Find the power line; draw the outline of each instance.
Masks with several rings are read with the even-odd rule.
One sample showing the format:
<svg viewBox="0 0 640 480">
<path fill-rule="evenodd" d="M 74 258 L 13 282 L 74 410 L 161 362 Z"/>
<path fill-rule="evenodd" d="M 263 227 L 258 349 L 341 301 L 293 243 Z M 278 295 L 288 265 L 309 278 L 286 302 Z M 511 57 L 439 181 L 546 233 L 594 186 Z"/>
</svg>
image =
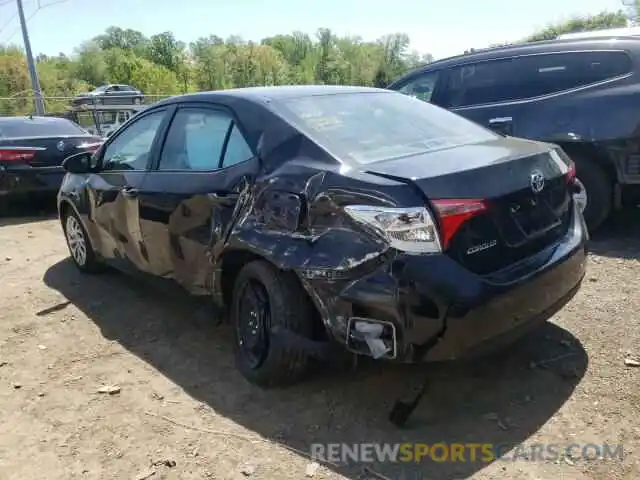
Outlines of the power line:
<svg viewBox="0 0 640 480">
<path fill-rule="evenodd" d="M 61 3 L 65 3 L 70 0 L 58 0 L 48 3 L 44 5 L 41 4 L 40 0 L 37 1 L 38 9 L 39 10 L 56 5 Z"/>
<path fill-rule="evenodd" d="M 18 27 L 9 35 L 5 41 L 6 42 L 8 43 L 20 30 L 20 25 L 18 25 Z M 26 19 L 25 22 L 27 22 L 32 19 L 39 10 L 37 9 L 29 15 Z M 14 18 L 18 15 L 16 14 L 18 13 L 14 14 Z"/>
<path fill-rule="evenodd" d="M 18 12 L 16 11 L 9 19 L 9 20 L 0 27 L 0 33 L 2 33 L 13 21 L 18 16 Z M 0 6 L 6 5 L 4 4 L 0 4 Z"/>
<path fill-rule="evenodd" d="M 42 5 L 41 0 L 37 0 L 36 9 L 26 18 L 26 22 L 30 21 L 38 12 L 44 9 L 58 4 L 66 2 L 70 0 L 56 0 L 52 2 Z M 20 26 L 18 26 L 4 42 L 8 42 L 20 31 Z M 18 16 L 17 11 L 9 21 L 0 29 L 0 33 Z M 1 7 L 4 3 L 0 5 Z M 14 0 L 10 0 L 11 2 Z"/>
</svg>

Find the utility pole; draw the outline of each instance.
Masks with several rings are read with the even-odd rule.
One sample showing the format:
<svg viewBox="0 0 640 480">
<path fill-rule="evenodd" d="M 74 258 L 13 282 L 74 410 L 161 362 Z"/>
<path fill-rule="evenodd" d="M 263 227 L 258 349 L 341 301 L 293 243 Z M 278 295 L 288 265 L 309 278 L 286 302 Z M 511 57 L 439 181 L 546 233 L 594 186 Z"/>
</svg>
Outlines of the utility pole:
<svg viewBox="0 0 640 480">
<path fill-rule="evenodd" d="M 43 99 L 36 67 L 31 48 L 24 12 L 22 0 L 16 0 L 17 6 L 22 32 L 26 56 L 32 85 L 32 89 L 35 95 L 34 104 L 36 115 L 44 115 L 45 111 Z"/>
</svg>

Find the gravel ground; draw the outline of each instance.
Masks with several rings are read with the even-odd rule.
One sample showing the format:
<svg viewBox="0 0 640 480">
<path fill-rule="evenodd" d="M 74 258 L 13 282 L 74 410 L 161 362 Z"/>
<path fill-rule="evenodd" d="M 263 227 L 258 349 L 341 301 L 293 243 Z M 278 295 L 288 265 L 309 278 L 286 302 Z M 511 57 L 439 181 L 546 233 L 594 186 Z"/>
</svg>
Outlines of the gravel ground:
<svg viewBox="0 0 640 480">
<path fill-rule="evenodd" d="M 312 478 L 389 479 L 640 479 L 640 368 L 625 365 L 625 356 L 640 356 L 640 216 L 636 210 L 620 216 L 593 241 L 587 278 L 578 296 L 547 325 L 507 352 L 478 362 L 434 367 L 430 394 L 417 410 L 409 428 L 398 431 L 385 420 L 390 407 L 406 383 L 416 378 L 422 369 L 366 363 L 353 370 L 325 372 L 305 384 L 285 390 L 263 391 L 244 381 L 233 367 L 229 328 L 204 321 L 188 299 L 162 293 L 116 272 L 90 277 L 78 274 L 68 258 L 58 221 L 40 215 L 0 219 L 0 471 L 0 479 L 233 479 L 237 478 L 302 479 L 310 462 L 306 456 L 312 442 L 462 442 L 508 444 L 624 444 L 624 459 L 606 461 L 563 458 L 558 460 L 475 462 L 430 462 L 405 465 L 382 463 L 368 465 L 374 473 L 365 473 L 361 465 L 321 465 Z M 99 393 L 106 386 L 112 393 Z"/>
</svg>

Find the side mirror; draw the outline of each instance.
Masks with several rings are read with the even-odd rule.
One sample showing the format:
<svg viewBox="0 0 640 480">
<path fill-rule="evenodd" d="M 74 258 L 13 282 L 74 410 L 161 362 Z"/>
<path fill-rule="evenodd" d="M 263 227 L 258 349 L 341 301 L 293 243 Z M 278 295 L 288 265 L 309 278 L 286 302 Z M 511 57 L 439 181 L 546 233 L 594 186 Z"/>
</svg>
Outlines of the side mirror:
<svg viewBox="0 0 640 480">
<path fill-rule="evenodd" d="M 67 172 L 77 174 L 90 173 L 92 170 L 91 162 L 92 154 L 91 152 L 81 152 L 68 157 L 64 160 L 62 164 L 63 167 Z"/>
</svg>

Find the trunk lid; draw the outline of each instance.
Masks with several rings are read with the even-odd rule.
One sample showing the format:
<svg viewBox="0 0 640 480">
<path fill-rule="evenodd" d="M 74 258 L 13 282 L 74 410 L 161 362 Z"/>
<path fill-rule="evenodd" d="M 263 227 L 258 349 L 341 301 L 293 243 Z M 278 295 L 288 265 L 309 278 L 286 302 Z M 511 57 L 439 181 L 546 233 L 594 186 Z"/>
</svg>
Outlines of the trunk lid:
<svg viewBox="0 0 640 480">
<path fill-rule="evenodd" d="M 95 149 L 97 144 L 104 142 L 101 137 L 90 135 L 58 135 L 56 136 L 18 137 L 0 140 L 0 148 L 23 147 L 37 148 L 33 157 L 23 162 L 35 167 L 45 167 L 60 166 L 65 158 L 69 156 L 82 151 Z"/>
<path fill-rule="evenodd" d="M 367 172 L 404 181 L 419 188 L 429 201 L 471 199 L 481 200 L 488 208 L 471 216 L 458 226 L 447 244 L 446 253 L 471 271 L 480 274 L 487 274 L 504 268 L 549 246 L 566 234 L 569 225 L 571 208 L 571 195 L 568 183 L 569 160 L 561 150 L 547 144 L 511 138 L 506 138 L 484 143 L 468 145 L 421 155 L 375 163 L 368 166 Z"/>
</svg>

